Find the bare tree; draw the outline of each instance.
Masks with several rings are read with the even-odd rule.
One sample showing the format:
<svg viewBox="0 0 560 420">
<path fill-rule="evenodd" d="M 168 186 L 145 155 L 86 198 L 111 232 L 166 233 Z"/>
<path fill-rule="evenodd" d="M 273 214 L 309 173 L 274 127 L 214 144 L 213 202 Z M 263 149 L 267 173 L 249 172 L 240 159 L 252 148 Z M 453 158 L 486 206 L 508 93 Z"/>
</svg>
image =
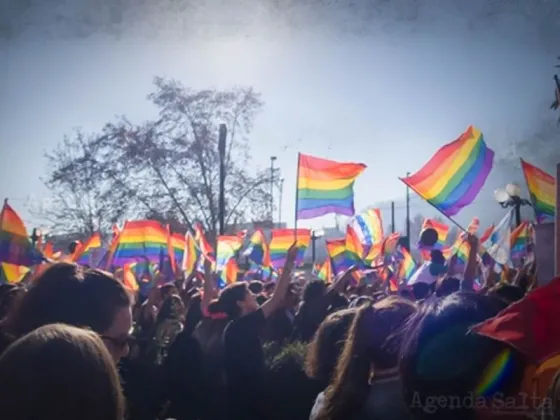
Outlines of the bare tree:
<svg viewBox="0 0 560 420">
<path fill-rule="evenodd" d="M 270 171 L 250 171 L 250 161 L 248 138 L 255 117 L 263 105 L 259 95 L 251 89 L 238 88 L 227 91 L 206 90 L 198 91 L 187 89 L 178 81 L 155 78 L 155 91 L 149 97 L 159 110 L 159 119 L 136 125 L 123 117 L 105 126 L 102 133 L 92 140 L 82 155 L 67 158 L 73 165 L 63 165 L 61 170 L 84 165 L 91 169 L 90 179 L 104 194 L 98 195 L 96 205 L 109 207 L 111 216 L 135 218 L 148 216 L 162 220 L 177 219 L 191 229 L 195 221 L 201 222 L 210 233 L 214 235 L 218 223 L 219 167 L 218 138 L 219 124 L 224 123 L 229 127 L 225 160 L 225 191 L 226 225 L 264 218 L 270 202 Z M 81 145 L 67 139 L 60 147 L 67 150 Z M 68 212 L 66 201 L 59 205 Z M 118 203 L 118 213 L 114 202 Z"/>
</svg>

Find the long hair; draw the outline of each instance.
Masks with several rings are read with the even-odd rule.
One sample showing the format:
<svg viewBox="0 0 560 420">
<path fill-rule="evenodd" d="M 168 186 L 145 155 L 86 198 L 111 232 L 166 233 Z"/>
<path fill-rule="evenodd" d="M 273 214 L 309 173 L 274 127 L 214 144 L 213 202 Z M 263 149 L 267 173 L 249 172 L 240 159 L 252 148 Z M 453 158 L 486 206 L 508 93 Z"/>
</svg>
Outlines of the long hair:
<svg viewBox="0 0 560 420">
<path fill-rule="evenodd" d="M 349 332 L 344 348 L 337 365 L 334 379 L 325 392 L 325 402 L 317 417 L 318 420 L 342 420 L 354 417 L 360 413 L 367 397 L 371 375 L 375 375 L 375 370 L 382 370 L 396 367 L 398 363 L 399 348 L 402 335 L 402 329 L 408 318 L 416 312 L 416 305 L 412 302 L 397 296 L 390 296 L 375 303 L 359 308 Z"/>
<path fill-rule="evenodd" d="M 40 328 L 19 339 L 10 346 L 0 358 L 0 418 L 14 420 L 42 419 L 47 420 L 123 420 L 125 403 L 115 365 L 108 351 L 99 337 L 93 332 L 60 324 L 52 324 Z"/>
<path fill-rule="evenodd" d="M 344 347 L 346 337 L 349 329 L 356 315 L 357 309 L 348 309 L 333 313 L 326 318 L 321 324 L 307 350 L 305 364 L 305 371 L 308 377 L 323 383 L 325 388 L 330 383 L 339 357 Z"/>
</svg>

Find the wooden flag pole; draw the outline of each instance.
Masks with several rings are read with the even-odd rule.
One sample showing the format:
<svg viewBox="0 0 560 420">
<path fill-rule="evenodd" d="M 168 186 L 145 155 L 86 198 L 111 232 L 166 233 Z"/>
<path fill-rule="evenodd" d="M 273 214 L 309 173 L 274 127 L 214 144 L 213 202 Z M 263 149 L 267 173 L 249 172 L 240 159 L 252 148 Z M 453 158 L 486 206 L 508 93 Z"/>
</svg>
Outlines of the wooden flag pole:
<svg viewBox="0 0 560 420">
<path fill-rule="evenodd" d="M 446 214 L 437 207 L 424 198 L 420 193 L 416 190 L 402 178 L 399 177 L 399 179 L 413 191 L 420 197 L 429 204 L 441 214 L 451 222 L 458 228 L 467 234 L 467 230 L 461 225 L 451 217 Z"/>
</svg>

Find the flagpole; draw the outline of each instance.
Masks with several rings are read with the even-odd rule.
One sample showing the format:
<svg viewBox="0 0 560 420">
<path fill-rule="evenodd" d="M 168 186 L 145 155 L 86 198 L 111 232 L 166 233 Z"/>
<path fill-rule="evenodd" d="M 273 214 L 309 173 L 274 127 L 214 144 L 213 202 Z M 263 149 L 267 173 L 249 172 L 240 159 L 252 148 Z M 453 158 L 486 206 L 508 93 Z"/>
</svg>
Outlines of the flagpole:
<svg viewBox="0 0 560 420">
<path fill-rule="evenodd" d="M 296 188 L 295 205 L 294 226 L 294 241 L 297 241 L 298 218 L 298 213 L 299 191 L 299 183 L 300 169 L 300 165 L 301 153 L 298 152 L 297 166 L 296 177 Z"/>
<path fill-rule="evenodd" d="M 467 230 L 451 217 L 446 214 L 433 204 L 427 200 L 413 187 L 409 184 L 402 178 L 399 177 L 399 179 L 420 197 L 435 209 L 446 218 L 461 230 L 464 232 L 467 232 Z"/>
</svg>

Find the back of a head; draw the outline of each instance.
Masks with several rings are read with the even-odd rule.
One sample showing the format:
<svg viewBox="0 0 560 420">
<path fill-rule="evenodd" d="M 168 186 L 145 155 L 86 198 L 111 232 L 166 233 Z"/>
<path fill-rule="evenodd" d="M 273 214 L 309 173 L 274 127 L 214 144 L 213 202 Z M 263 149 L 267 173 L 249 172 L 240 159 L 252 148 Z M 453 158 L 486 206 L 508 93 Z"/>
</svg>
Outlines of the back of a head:
<svg viewBox="0 0 560 420">
<path fill-rule="evenodd" d="M 466 419 L 474 418 L 472 407 L 464 406 L 434 405 L 434 395 L 446 401 L 460 401 L 473 394 L 489 364 L 504 349 L 504 345 L 488 338 L 469 332 L 472 326 L 494 316 L 507 306 L 504 302 L 490 296 L 464 292 L 458 292 L 443 298 L 423 304 L 417 314 L 410 319 L 402 348 L 400 368 L 406 400 L 415 419 L 445 419 L 449 418 Z M 519 372 L 515 372 L 511 377 L 517 377 Z M 512 365 L 518 366 L 516 361 Z"/>
<path fill-rule="evenodd" d="M 12 344 L 0 358 L 0 418 L 14 420 L 78 420 L 122 420 L 124 415 L 124 398 L 122 394 L 118 375 L 113 360 L 99 337 L 93 332 L 59 324 L 52 324 L 40 328 L 24 336 Z"/>
<path fill-rule="evenodd" d="M 306 284 L 303 293 L 303 302 L 308 302 L 306 303 L 312 302 L 320 298 L 325 294 L 326 288 L 325 283 L 321 280 L 313 280 Z"/>
<path fill-rule="evenodd" d="M 396 296 L 390 296 L 371 305 L 363 306 L 358 309 L 345 341 L 344 348 L 336 366 L 336 371 L 332 382 L 325 394 L 325 403 L 317 419 L 324 420 L 339 420 L 356 417 L 360 413 L 369 391 L 369 382 L 371 375 L 371 367 L 376 372 L 397 368 L 400 345 L 403 335 L 403 328 L 409 318 L 415 314 L 417 310 L 416 304 L 406 299 Z"/>
<path fill-rule="evenodd" d="M 502 299 L 509 304 L 516 302 L 520 300 L 524 297 L 525 293 L 522 288 L 514 285 L 506 284 L 499 284 L 489 292 L 490 294 Z"/>
<path fill-rule="evenodd" d="M 447 296 L 460 290 L 460 280 L 456 278 L 451 277 L 447 277 L 442 280 L 439 284 L 436 289 L 436 297 L 442 297 Z"/>
<path fill-rule="evenodd" d="M 8 328 L 15 336 L 21 336 L 41 326 L 54 323 L 62 323 L 70 325 L 88 327 L 99 333 L 105 332 L 111 325 L 117 311 L 122 308 L 130 306 L 130 298 L 123 285 L 110 274 L 99 270 L 84 270 L 77 265 L 65 263 L 59 263 L 51 266 L 38 278 L 21 300 L 12 317 L 8 321 Z"/>
<path fill-rule="evenodd" d="M 262 282 L 258 280 L 254 280 L 250 282 L 249 281 L 248 287 L 251 292 L 256 295 L 263 293 L 264 286 Z"/>
<path fill-rule="evenodd" d="M 428 284 L 423 282 L 416 282 L 418 283 L 414 283 L 412 287 L 412 291 L 413 295 L 416 300 L 421 300 L 426 299 L 429 295 L 431 291 L 431 285 Z"/>
<path fill-rule="evenodd" d="M 358 309 L 348 309 L 333 313 L 326 318 L 321 324 L 308 348 L 306 357 L 305 368 L 308 377 L 315 379 L 324 383 L 328 384 L 332 377 L 339 357 L 342 351 L 347 334 Z"/>
<path fill-rule="evenodd" d="M 219 304 L 221 308 L 221 311 L 227 315 L 229 319 L 235 319 L 241 315 L 241 309 L 238 303 L 244 300 L 249 292 L 247 283 L 234 283 L 225 287 L 220 293 L 218 299 Z"/>
</svg>

